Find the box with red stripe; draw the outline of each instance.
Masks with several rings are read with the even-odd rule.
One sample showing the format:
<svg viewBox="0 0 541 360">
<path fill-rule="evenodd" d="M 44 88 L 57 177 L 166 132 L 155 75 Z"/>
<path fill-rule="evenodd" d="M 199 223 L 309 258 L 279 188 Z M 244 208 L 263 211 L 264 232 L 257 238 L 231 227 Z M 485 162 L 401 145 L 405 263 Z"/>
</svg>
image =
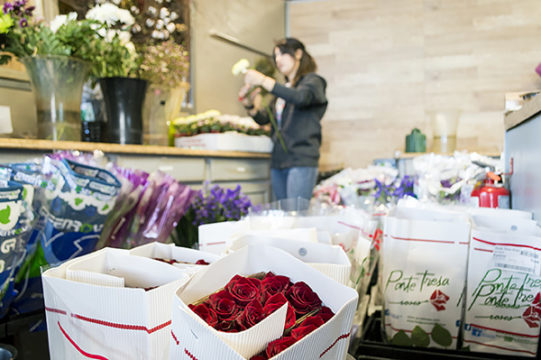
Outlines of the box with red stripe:
<svg viewBox="0 0 541 360">
<path fill-rule="evenodd" d="M 57 267 L 45 271 L 42 276 L 50 355 L 50 359 L 167 359 L 169 355 L 169 345 L 172 301 L 174 292 L 189 279 L 188 274 L 183 270 L 162 262 L 143 257 L 130 255 L 127 250 L 105 248 L 96 252 L 69 261 Z"/>
<path fill-rule="evenodd" d="M 273 357 L 272 360 L 318 359 L 328 360 L 345 359 L 349 343 L 353 319 L 359 296 L 355 290 L 339 283 L 286 252 L 277 248 L 260 244 L 251 244 L 236 251 L 213 263 L 205 271 L 201 271 L 194 275 L 188 284 L 177 291 L 173 304 L 172 318 L 170 359 L 208 360 L 212 359 L 229 360 L 246 360 L 266 349 L 268 343 L 281 337 L 285 328 L 286 309 L 285 305 L 250 328 L 236 333 L 227 333 L 215 330 L 191 310 L 188 306 L 224 287 L 234 275 L 247 276 L 262 272 L 271 272 L 289 277 L 292 282 L 304 281 L 321 299 L 322 303 L 329 307 L 335 315 L 318 328 Z"/>
</svg>

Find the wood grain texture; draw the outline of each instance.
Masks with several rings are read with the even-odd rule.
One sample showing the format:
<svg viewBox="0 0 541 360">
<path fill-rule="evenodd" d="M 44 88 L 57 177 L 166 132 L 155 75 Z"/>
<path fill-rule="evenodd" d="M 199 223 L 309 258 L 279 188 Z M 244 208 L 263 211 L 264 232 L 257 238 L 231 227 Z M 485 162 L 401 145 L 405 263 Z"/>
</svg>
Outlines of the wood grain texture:
<svg viewBox="0 0 541 360">
<path fill-rule="evenodd" d="M 433 131 L 428 113 L 435 110 L 457 109 L 461 110 L 457 137 L 458 148 L 487 153 L 497 153 L 503 151 L 505 92 L 531 91 L 541 87 L 541 78 L 533 71 L 541 59 L 541 49 L 538 44 L 541 37 L 541 7 L 538 0 L 346 0 L 328 1 L 289 3 L 291 36 L 300 38 L 318 62 L 320 74 L 328 80 L 329 107 L 323 122 L 323 140 L 320 167 L 326 169 L 342 166 L 360 167 L 368 164 L 375 158 L 392 157 L 396 150 L 404 150 L 406 135 L 416 126 L 425 133 L 430 145 Z"/>
<path fill-rule="evenodd" d="M 150 155 L 160 155 L 190 157 L 209 157 L 232 158 L 270 158 L 270 154 L 266 153 L 261 153 L 228 151 L 196 150 L 162 146 L 140 145 L 125 145 L 105 143 L 76 142 L 72 141 L 56 141 L 46 140 L 20 139 L 0 138 L 0 149 L 44 150 L 67 150 L 92 151 L 98 150 L 107 153 Z"/>
</svg>

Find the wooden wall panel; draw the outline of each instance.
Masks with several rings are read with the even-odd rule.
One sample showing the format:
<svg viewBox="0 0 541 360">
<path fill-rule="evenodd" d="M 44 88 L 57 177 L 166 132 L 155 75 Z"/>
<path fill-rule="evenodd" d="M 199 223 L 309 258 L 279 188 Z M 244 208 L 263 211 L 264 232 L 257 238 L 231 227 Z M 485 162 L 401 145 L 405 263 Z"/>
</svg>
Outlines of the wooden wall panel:
<svg viewBox="0 0 541 360">
<path fill-rule="evenodd" d="M 541 59 L 541 5 L 538 0 L 328 0 L 321 1 L 290 3 L 290 34 L 303 40 L 318 62 L 320 74 L 328 80 L 329 107 L 323 122 L 323 141 L 320 168 L 327 169 L 345 166 L 358 167 L 368 165 L 374 158 L 391 157 L 395 151 L 404 149 L 406 135 L 415 127 L 419 127 L 430 139 L 432 132 L 428 113 L 435 110 L 458 109 L 462 111 L 458 128 L 458 148 L 486 152 L 498 152 L 503 150 L 503 118 L 505 93 L 535 90 L 541 87 L 541 78 L 533 71 Z"/>
</svg>

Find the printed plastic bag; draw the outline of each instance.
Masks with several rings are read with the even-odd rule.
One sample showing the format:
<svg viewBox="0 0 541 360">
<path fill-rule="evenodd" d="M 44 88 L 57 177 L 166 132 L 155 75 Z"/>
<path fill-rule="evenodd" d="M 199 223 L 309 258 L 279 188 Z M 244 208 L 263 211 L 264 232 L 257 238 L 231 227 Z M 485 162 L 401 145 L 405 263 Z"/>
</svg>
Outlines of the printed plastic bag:
<svg viewBox="0 0 541 360">
<path fill-rule="evenodd" d="M 23 197 L 24 188 L 22 184 L 16 182 L 0 180 L 0 287 L 0 318 L 5 316 L 15 295 L 13 278 L 16 267 L 20 264 L 25 252 L 25 244 L 24 240 L 29 232 L 27 221 L 24 220 L 25 208 Z"/>
<path fill-rule="evenodd" d="M 397 206 L 384 220 L 384 237 L 382 251 L 382 268 L 381 285 L 384 297 L 384 321 L 385 333 L 392 344 L 404 346 L 455 348 L 461 317 L 466 274 L 466 266 L 470 229 L 470 221 L 466 214 L 441 210 L 428 210 Z"/>
<path fill-rule="evenodd" d="M 535 221 L 515 216 L 510 218 L 509 211 L 500 210 L 488 215 L 474 215 L 470 243 L 464 333 L 464 346 L 473 351 L 478 351 L 520 356 L 535 356 L 538 347 L 541 312 L 541 250 L 539 246 L 541 242 L 541 232 Z"/>
</svg>

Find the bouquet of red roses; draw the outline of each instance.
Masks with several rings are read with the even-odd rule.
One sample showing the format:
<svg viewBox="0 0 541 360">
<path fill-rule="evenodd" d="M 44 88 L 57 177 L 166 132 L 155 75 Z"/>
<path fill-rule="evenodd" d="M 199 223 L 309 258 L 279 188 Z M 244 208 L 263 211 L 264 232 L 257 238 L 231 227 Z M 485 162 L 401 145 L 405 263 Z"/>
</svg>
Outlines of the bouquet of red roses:
<svg viewBox="0 0 541 360">
<path fill-rule="evenodd" d="M 319 358 L 325 360 L 343 358 L 347 350 L 349 337 L 358 297 L 356 292 L 324 275 L 281 249 L 257 244 L 244 247 L 215 262 L 193 276 L 188 284 L 177 291 L 173 308 L 171 330 L 171 358 L 187 355 L 191 358 L 228 360 L 265 359 L 282 360 Z M 256 274 L 247 277 L 237 274 Z"/>
<path fill-rule="evenodd" d="M 269 273 L 248 277 L 236 275 L 230 280 L 224 289 L 209 296 L 194 304 L 189 305 L 189 308 L 202 318 L 207 324 L 220 331 L 229 332 L 239 332 L 250 328 L 287 303 L 287 311 L 284 329 L 284 336 L 270 343 L 267 347 L 266 351 L 252 358 L 259 359 L 268 359 L 275 355 L 322 325 L 334 315 L 331 309 L 322 305 L 321 298 L 303 281 L 292 283 L 289 277 Z"/>
</svg>

